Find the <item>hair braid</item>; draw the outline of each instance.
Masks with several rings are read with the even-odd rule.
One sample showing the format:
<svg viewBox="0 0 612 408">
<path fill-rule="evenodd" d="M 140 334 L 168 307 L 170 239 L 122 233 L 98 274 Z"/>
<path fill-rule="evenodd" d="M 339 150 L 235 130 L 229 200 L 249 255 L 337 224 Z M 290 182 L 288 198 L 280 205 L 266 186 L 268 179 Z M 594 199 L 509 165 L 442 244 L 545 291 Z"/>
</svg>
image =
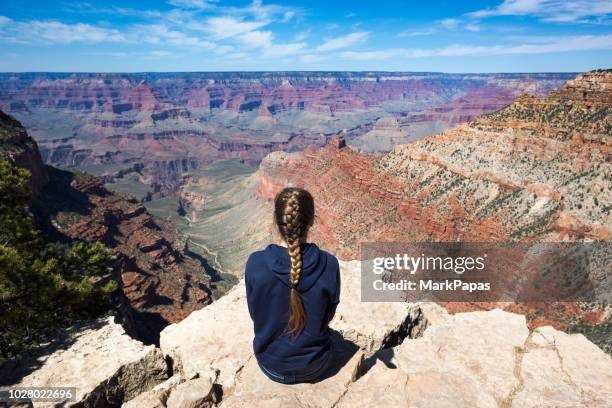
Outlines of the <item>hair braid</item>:
<svg viewBox="0 0 612 408">
<path fill-rule="evenodd" d="M 281 234 L 287 245 L 291 263 L 289 279 L 291 287 L 289 302 L 288 325 L 288 332 L 296 336 L 302 332 L 305 326 L 306 316 L 302 297 L 297 289 L 302 271 L 302 255 L 300 245 L 301 241 L 306 238 L 308 230 L 314 219 L 314 201 L 311 194 L 305 190 L 298 188 L 290 187 L 280 191 L 275 200 L 275 220 Z"/>
<path fill-rule="evenodd" d="M 302 260 L 300 246 L 301 231 L 302 229 L 300 217 L 299 200 L 299 191 L 295 190 L 290 193 L 286 203 L 284 217 L 286 232 L 286 240 L 291 261 L 290 280 L 292 286 L 290 291 L 289 310 L 288 329 L 293 335 L 297 335 L 301 333 L 305 325 L 305 315 L 303 303 L 301 296 L 297 290 L 297 286 L 300 279 L 302 264 Z"/>
<path fill-rule="evenodd" d="M 300 245 L 301 229 L 299 213 L 299 205 L 298 201 L 299 191 L 293 191 L 288 198 L 285 209 L 285 223 L 287 231 L 287 237 L 286 237 L 291 263 L 291 270 L 290 277 L 292 286 L 295 287 L 299 282 L 302 264 Z"/>
</svg>

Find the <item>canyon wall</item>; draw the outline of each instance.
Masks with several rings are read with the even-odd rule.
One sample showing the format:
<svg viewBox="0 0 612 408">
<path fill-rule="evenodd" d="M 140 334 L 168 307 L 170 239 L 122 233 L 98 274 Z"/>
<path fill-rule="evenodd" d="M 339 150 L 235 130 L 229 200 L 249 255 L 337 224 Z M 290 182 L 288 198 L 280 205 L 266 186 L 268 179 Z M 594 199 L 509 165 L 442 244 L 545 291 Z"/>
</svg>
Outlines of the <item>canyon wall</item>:
<svg viewBox="0 0 612 408">
<path fill-rule="evenodd" d="M 121 290 L 121 311 L 133 335 L 150 343 L 157 341 L 160 331 L 169 323 L 180 321 L 192 311 L 211 303 L 214 271 L 207 271 L 205 259 L 190 256 L 183 248 L 179 237 L 173 225 L 151 215 L 140 202 L 131 197 L 113 193 L 106 189 L 99 179 L 82 173 L 73 173 L 44 165 L 36 145 L 18 121 L 0 111 L 0 152 L 16 166 L 27 168 L 32 174 L 30 182 L 33 192 L 32 208 L 36 221 L 50 239 L 74 241 L 99 242 L 114 250 L 117 256 L 117 270 L 113 272 Z"/>
<path fill-rule="evenodd" d="M 16 116 L 39 144 L 45 162 L 57 166 L 75 168 L 106 177 L 109 182 L 129 174 L 140 182 L 150 186 L 154 195 L 174 194 L 180 186 L 183 175 L 219 159 L 239 158 L 255 166 L 272 151 L 298 151 L 308 146 L 323 146 L 335 133 L 344 132 L 349 143 L 367 152 L 387 152 L 393 144 L 410 142 L 509 105 L 522 91 L 543 96 L 576 74 L 444 74 L 436 73 L 264 72 L 260 73 L 153 73 L 131 74 L 62 74 L 46 73 L 0 74 L 0 108 Z M 383 127 L 386 120 L 397 124 L 392 131 Z"/>
<path fill-rule="evenodd" d="M 312 234 L 344 258 L 358 258 L 359 242 L 380 240 L 501 241 L 509 239 L 542 240 L 609 240 L 612 236 L 612 166 L 609 161 L 612 150 L 612 72 L 596 72 L 583 75 L 545 99 L 525 95 L 506 108 L 440 134 L 406 145 L 397 145 L 390 153 L 380 156 L 362 155 L 347 147 L 340 136 L 322 149 L 311 148 L 297 153 L 276 152 L 263 159 L 259 173 L 261 195 L 271 200 L 279 189 L 287 185 L 303 186 L 311 190 L 318 204 L 318 223 Z"/>
<path fill-rule="evenodd" d="M 524 95 L 510 106 L 466 124 L 408 145 L 399 145 L 385 155 L 376 156 L 360 154 L 348 147 L 340 135 L 322 149 L 310 148 L 298 153 L 276 152 L 263 159 L 259 172 L 259 194 L 270 202 L 279 190 L 288 185 L 304 187 L 313 194 L 316 204 L 317 219 L 310 238 L 344 259 L 359 259 L 360 243 L 370 241 L 509 242 L 609 241 L 612 237 L 612 163 L 612 71 L 587 73 L 570 82 L 559 91 L 543 98 Z M 501 307 L 527 314 L 531 327 L 547 324 L 566 329 L 590 330 L 601 346 L 609 348 L 610 306 L 580 304 L 575 302 L 556 303 L 534 302 L 529 304 L 447 303 L 447 310 L 456 311 Z M 604 287 L 610 288 L 610 274 L 603 277 Z"/>
</svg>

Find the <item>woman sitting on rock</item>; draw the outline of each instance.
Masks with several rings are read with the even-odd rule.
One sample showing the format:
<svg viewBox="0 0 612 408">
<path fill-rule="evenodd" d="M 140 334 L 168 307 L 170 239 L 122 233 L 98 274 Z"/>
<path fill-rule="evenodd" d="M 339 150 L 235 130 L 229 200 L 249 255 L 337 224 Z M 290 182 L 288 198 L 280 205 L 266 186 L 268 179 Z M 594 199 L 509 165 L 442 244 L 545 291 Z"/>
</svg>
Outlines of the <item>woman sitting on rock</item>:
<svg viewBox="0 0 612 408">
<path fill-rule="evenodd" d="M 255 337 L 253 343 L 255 355 L 261 369 L 271 380 L 287 384 L 317 381 L 324 376 L 332 361 L 332 344 L 329 324 L 339 303 L 340 285 L 339 263 L 334 256 L 320 249 L 313 243 L 306 243 L 308 231 L 313 224 L 315 212 L 313 196 L 305 190 L 297 188 L 285 188 L 276 196 L 275 203 L 274 219 L 283 242 L 279 245 L 271 244 L 265 250 L 254 252 L 247 261 L 245 274 L 248 308 L 254 324 Z"/>
</svg>

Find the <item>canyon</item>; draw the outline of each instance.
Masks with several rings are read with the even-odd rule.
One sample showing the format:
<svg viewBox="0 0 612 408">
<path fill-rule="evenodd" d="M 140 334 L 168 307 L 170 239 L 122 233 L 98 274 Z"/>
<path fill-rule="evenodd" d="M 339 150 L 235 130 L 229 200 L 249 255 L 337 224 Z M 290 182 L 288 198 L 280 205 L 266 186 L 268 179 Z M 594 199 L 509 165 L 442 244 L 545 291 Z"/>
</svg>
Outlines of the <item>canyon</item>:
<svg viewBox="0 0 612 408">
<path fill-rule="evenodd" d="M 270 202 L 278 191 L 288 185 L 306 188 L 313 194 L 316 203 L 317 221 L 311 232 L 311 239 L 344 259 L 359 259 L 362 242 L 421 242 L 426 241 L 449 242 L 570 242 L 609 241 L 612 235 L 612 71 L 586 73 L 567 83 L 562 89 L 542 98 L 524 95 L 508 107 L 452 129 L 407 145 L 398 145 L 386 155 L 363 155 L 351 149 L 340 135 L 322 149 L 310 148 L 294 153 L 278 152 L 270 154 L 262 162 L 258 173 L 257 194 Z M 451 303 L 445 305 L 451 312 L 501 307 L 527 314 L 530 327 L 551 324 L 558 328 L 590 331 L 599 344 L 609 350 L 611 318 L 608 300 L 601 303 L 586 304 L 573 302 L 517 304 Z M 609 294 L 611 277 L 609 273 L 603 276 L 602 287 Z"/>
<path fill-rule="evenodd" d="M 444 406 L 515 407 L 558 406 L 606 407 L 612 403 L 610 342 L 612 277 L 609 272 L 598 277 L 602 290 L 594 302 L 361 302 L 361 245 L 365 242 L 610 242 L 612 231 L 612 70 L 601 70 L 580 74 L 471 75 L 372 73 L 33 74 L 3 74 L 0 104 L 22 119 L 41 147 L 41 151 L 16 120 L 1 114 L 15 138 L 3 143 L 3 151 L 17 164 L 31 169 L 36 219 L 51 232 L 72 240 L 102 241 L 118 253 L 124 320 L 107 317 L 78 324 L 67 330 L 67 341 L 30 351 L 27 364 L 3 366 L 0 371 L 6 383 L 18 386 L 78 384 L 77 406 L 174 407 L 274 407 Z M 271 207 L 276 193 L 285 186 L 301 186 L 314 194 L 317 216 L 309 238 L 341 259 L 342 300 L 331 325 L 338 350 L 338 370 L 320 382 L 290 387 L 271 382 L 258 370 L 251 348 L 252 324 L 247 312 L 242 268 L 247 255 L 272 240 Z M 42 165 L 43 158 L 63 169 Z"/>
<path fill-rule="evenodd" d="M 269 200 L 286 184 L 307 187 L 320 204 L 318 224 L 313 231 L 314 237 L 343 258 L 357 258 L 360 241 L 381 239 L 454 241 L 459 240 L 478 242 L 501 241 L 509 238 L 556 241 L 585 239 L 608 240 L 612 237 L 611 165 L 612 143 L 612 72 L 584 74 L 545 98 L 524 95 L 507 107 L 442 133 L 405 145 L 397 145 L 387 154 L 378 156 L 360 154 L 346 145 L 341 135 L 322 149 L 309 148 L 297 153 L 275 152 L 262 161 L 259 171 L 259 194 Z"/>
<path fill-rule="evenodd" d="M 0 111 L 0 154 L 16 166 L 26 168 L 31 172 L 30 185 L 32 192 L 32 210 L 36 223 L 49 239 L 62 242 L 71 241 L 101 242 L 116 253 L 116 266 L 111 278 L 117 281 L 120 294 L 116 306 L 123 320 L 124 326 L 131 335 L 148 343 L 154 343 L 158 341 L 160 331 L 169 323 L 180 321 L 190 313 L 210 303 L 219 277 L 203 258 L 189 251 L 173 225 L 150 214 L 140 202 L 132 197 L 106 190 L 101 180 L 87 174 L 64 171 L 48 165 L 44 165 L 36 143 L 16 119 Z"/>
<path fill-rule="evenodd" d="M 51 165 L 85 171 L 105 178 L 106 182 L 127 181 L 153 196 L 175 194 L 188 173 L 220 159 L 237 158 L 255 166 L 271 151 L 298 151 L 308 146 L 322 146 L 335 134 L 344 133 L 349 144 L 367 152 L 389 151 L 393 144 L 410 142 L 496 110 L 511 103 L 522 91 L 543 96 L 577 74 L 460 74 L 369 72 L 282 72 L 238 73 L 55 74 L 49 73 L 0 73 L 0 108 L 19 119 L 38 143 L 44 161 Z"/>
</svg>

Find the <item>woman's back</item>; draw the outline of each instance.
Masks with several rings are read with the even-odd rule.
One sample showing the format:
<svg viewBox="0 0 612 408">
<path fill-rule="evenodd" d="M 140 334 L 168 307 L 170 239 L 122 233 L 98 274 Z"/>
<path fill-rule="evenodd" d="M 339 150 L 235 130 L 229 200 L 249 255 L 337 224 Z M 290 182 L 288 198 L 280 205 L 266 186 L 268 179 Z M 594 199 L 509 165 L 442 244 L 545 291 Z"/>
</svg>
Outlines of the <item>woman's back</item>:
<svg viewBox="0 0 612 408">
<path fill-rule="evenodd" d="M 291 260 L 287 248 L 272 244 L 262 251 L 253 253 L 247 262 L 245 276 L 249 311 L 253 320 L 255 335 L 253 346 L 259 364 L 270 370 L 283 375 L 291 375 L 310 372 L 330 358 L 331 348 L 331 340 L 328 325 L 334 314 L 340 296 L 340 282 L 338 261 L 335 257 L 320 249 L 314 244 L 301 244 L 302 265 L 300 279 L 295 288 L 301 296 L 306 318 L 303 330 L 299 333 L 291 333 L 288 329 L 290 292 L 292 287 L 291 276 Z"/>
<path fill-rule="evenodd" d="M 253 253 L 247 262 L 245 276 L 249 311 L 254 324 L 254 350 L 258 363 L 266 375 L 276 381 L 289 383 L 309 381 L 320 377 L 332 358 L 332 344 L 328 325 L 334 314 L 339 300 L 340 283 L 338 262 L 335 257 L 321 250 L 315 244 L 305 244 L 308 232 L 315 219 L 314 199 L 308 191 L 299 188 L 287 187 L 277 194 L 274 204 L 274 220 L 281 238 L 288 246 L 270 245 L 264 250 Z"/>
</svg>

